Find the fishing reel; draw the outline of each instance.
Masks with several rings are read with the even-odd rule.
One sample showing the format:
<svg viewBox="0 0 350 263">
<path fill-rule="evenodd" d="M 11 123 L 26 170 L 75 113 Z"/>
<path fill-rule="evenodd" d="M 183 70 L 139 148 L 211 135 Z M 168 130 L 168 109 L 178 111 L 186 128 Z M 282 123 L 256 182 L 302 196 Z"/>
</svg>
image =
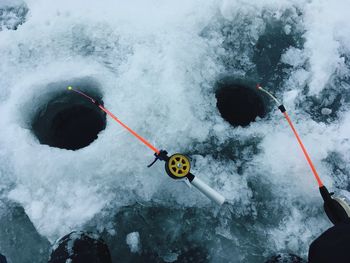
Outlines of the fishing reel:
<svg viewBox="0 0 350 263">
<path fill-rule="evenodd" d="M 169 157 L 167 151 L 163 150 L 161 150 L 158 154 L 156 153 L 154 154 L 156 157 L 154 161 L 149 165 L 146 167 L 151 167 L 157 160 L 161 160 L 165 161 L 165 170 L 169 177 L 176 180 L 179 179 L 187 179 L 191 182 L 193 181 L 194 177 L 195 176 L 190 173 L 191 165 L 190 160 L 186 155 L 179 153 L 174 154 Z"/>
<path fill-rule="evenodd" d="M 188 157 L 182 154 L 177 153 L 172 155 L 171 155 L 165 164 L 165 169 L 167 173 L 171 178 L 176 179 L 182 179 L 186 177 L 190 174 L 190 170 L 191 166 L 190 161 Z"/>
<path fill-rule="evenodd" d="M 226 199 L 216 191 L 190 172 L 191 166 L 190 159 L 185 155 L 178 153 L 174 154 L 169 157 L 167 151 L 163 150 L 160 150 L 159 153 L 155 153 L 155 160 L 147 167 L 151 167 L 157 160 L 165 161 L 165 170 L 169 177 L 176 180 L 182 179 L 187 181 L 201 192 L 210 199 L 219 205 L 222 205 Z"/>
<path fill-rule="evenodd" d="M 154 161 L 149 165 L 146 167 L 151 167 L 157 160 L 161 160 L 165 161 L 165 170 L 168 175 L 173 179 L 183 179 L 188 177 L 190 173 L 190 170 L 191 166 L 190 161 L 188 157 L 182 154 L 178 153 L 174 154 L 169 157 L 167 151 L 163 150 L 161 150 L 158 154 L 156 153 L 154 154 L 156 157 Z"/>
<path fill-rule="evenodd" d="M 333 197 L 334 193 L 329 193 L 328 189 L 324 186 L 323 186 L 319 188 L 321 195 L 324 201 L 324 210 L 327 216 L 331 222 L 335 225 L 339 223 L 343 222 L 349 219 L 350 217 L 350 202 L 348 198 L 344 196 L 338 195 L 339 196 L 334 196 Z"/>
</svg>

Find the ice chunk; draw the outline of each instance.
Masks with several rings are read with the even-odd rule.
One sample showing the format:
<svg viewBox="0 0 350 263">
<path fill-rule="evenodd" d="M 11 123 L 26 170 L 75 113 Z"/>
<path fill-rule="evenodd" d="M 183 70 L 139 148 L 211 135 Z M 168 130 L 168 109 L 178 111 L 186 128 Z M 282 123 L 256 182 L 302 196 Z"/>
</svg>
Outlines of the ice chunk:
<svg viewBox="0 0 350 263">
<path fill-rule="evenodd" d="M 129 233 L 126 237 L 126 242 L 129 247 L 131 252 L 134 253 L 139 253 L 141 248 L 140 241 L 140 236 L 138 232 L 131 232 L 133 233 Z"/>
<path fill-rule="evenodd" d="M 4 254 L 9 262 L 17 263 L 26 262 L 46 263 L 47 261 L 48 253 L 50 245 L 47 239 L 43 237 L 38 233 L 22 207 L 16 203 L 0 199 L 0 252 Z"/>
<path fill-rule="evenodd" d="M 163 260 L 168 263 L 175 262 L 178 258 L 179 255 L 176 253 L 170 252 L 162 256 Z"/>
<path fill-rule="evenodd" d="M 321 111 L 322 114 L 325 115 L 330 115 L 332 113 L 332 109 L 328 108 L 322 108 Z"/>
</svg>

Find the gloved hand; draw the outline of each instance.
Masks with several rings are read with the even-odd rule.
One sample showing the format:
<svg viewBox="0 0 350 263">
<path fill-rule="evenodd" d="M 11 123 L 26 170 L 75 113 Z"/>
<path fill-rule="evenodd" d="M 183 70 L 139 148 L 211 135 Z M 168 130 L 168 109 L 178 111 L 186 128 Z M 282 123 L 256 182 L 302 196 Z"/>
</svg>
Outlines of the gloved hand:
<svg viewBox="0 0 350 263">
<path fill-rule="evenodd" d="M 344 222 L 337 224 L 326 231 L 320 236 L 310 245 L 309 252 L 309 263 L 350 263 L 350 218 Z"/>
<path fill-rule="evenodd" d="M 6 257 L 1 254 L 0 255 L 0 263 L 7 263 Z"/>
</svg>

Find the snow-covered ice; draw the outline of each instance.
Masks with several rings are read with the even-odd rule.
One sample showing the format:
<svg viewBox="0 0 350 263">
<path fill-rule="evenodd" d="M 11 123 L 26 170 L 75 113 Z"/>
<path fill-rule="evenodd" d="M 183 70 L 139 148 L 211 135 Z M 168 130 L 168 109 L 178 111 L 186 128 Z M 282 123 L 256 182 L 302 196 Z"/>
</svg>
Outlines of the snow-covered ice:
<svg viewBox="0 0 350 263">
<path fill-rule="evenodd" d="M 110 243 L 114 259 L 119 254 L 127 257 L 147 255 L 167 259 L 193 256 L 193 262 L 202 257 L 209 262 L 260 262 L 279 252 L 289 252 L 305 258 L 310 241 L 330 226 L 324 214 L 316 183 L 286 122 L 276 109 L 271 107 L 269 114 L 246 127 L 234 128 L 222 119 L 216 107 L 215 83 L 227 75 L 261 83 L 283 100 L 325 184 L 332 190 L 349 190 L 350 130 L 349 62 L 350 54 L 350 29 L 347 25 L 350 3 L 346 0 L 333 2 L 308 0 L 218 1 L 183 0 L 177 1 L 139 0 L 123 1 L 49 0 L 0 1 L 0 11 L 10 5 L 29 8 L 0 18 L 0 202 L 17 202 L 24 210 L 40 235 L 51 242 L 74 230 L 95 229 Z M 196 191 L 166 176 L 160 162 L 150 169 L 145 166 L 154 158 L 151 152 L 109 118 L 107 126 L 89 146 L 76 151 L 72 151 L 41 145 L 31 130 L 31 122 L 40 105 L 47 103 L 53 94 L 64 92 L 68 83 L 83 86 L 88 84 L 89 80 L 93 81 L 107 108 L 153 144 L 172 153 L 181 152 L 189 155 L 193 162 L 193 172 L 226 197 L 228 202 L 221 210 Z M 14 255 L 10 262 L 21 262 L 14 252 L 20 244 L 21 234 L 17 231 L 13 248 L 6 246 L 6 237 L 0 236 L 0 253 Z M 12 211 L 11 205 L 0 206 L 0 220 Z M 125 243 L 125 235 L 132 232 L 139 233 L 138 239 L 132 236 L 129 249 Z"/>
</svg>

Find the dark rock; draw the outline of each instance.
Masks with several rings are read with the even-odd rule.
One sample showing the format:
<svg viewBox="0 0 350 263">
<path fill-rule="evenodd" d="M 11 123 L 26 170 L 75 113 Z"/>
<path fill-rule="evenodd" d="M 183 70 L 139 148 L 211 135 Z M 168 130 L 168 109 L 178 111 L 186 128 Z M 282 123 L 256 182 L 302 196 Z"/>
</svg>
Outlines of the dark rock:
<svg viewBox="0 0 350 263">
<path fill-rule="evenodd" d="M 82 232 L 72 232 L 59 240 L 55 245 L 52 252 L 48 263 L 68 263 L 66 262 L 75 263 L 112 263 L 110 253 L 108 247 L 103 240 L 91 234 Z"/>
</svg>

